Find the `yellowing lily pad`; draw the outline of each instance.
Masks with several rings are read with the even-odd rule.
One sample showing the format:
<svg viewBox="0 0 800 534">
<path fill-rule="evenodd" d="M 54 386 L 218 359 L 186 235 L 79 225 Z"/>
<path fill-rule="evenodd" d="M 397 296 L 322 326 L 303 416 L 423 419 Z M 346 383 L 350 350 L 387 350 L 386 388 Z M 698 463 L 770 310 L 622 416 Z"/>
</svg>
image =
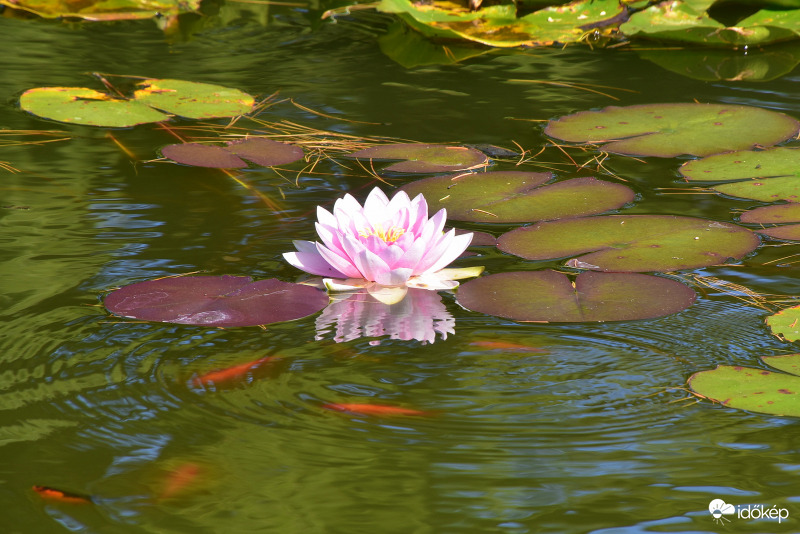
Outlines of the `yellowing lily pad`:
<svg viewBox="0 0 800 534">
<path fill-rule="evenodd" d="M 631 155 L 666 157 L 685 155 L 707 156 L 716 153 L 777 144 L 796 135 L 800 127 L 798 121 L 784 114 L 755 107 L 734 105 L 685 103 L 687 104 L 653 104 L 623 107 L 610 106 L 599 111 L 586 111 L 551 120 L 545 130 L 546 135 L 568 142 L 601 144 L 603 151 Z"/>
<path fill-rule="evenodd" d="M 676 313 L 688 307 L 694 302 L 696 295 L 689 287 L 677 281 L 657 276 L 628 273 L 607 273 L 587 272 L 579 274 L 572 282 L 565 274 L 550 270 L 497 273 L 482 277 L 461 285 L 457 292 L 457 302 L 469 310 L 519 321 L 542 322 L 588 322 L 619 321 L 654 318 Z"/>
<path fill-rule="evenodd" d="M 550 184 L 545 183 L 552 179 L 552 174 L 514 171 L 497 171 L 432 177 L 407 184 L 400 188 L 412 196 L 423 193 L 431 210 L 436 211 L 446 207 L 448 219 L 477 222 L 529 222 L 598 214 L 620 207 L 635 199 L 635 193 L 626 186 L 589 177 L 572 179 Z"/>
<path fill-rule="evenodd" d="M 466 147 L 429 144 L 401 143 L 397 144 L 378 145 L 349 154 L 348 157 L 370 160 L 406 160 L 385 167 L 386 171 L 401 173 L 436 173 L 462 171 L 485 167 L 488 163 L 488 157 L 481 151 Z"/>
<path fill-rule="evenodd" d="M 792 374 L 774 372 L 759 368 L 721 365 L 715 369 L 696 373 L 689 378 L 688 383 L 692 391 L 701 396 L 720 403 L 727 407 L 768 414 L 799 417 L 800 413 L 800 375 L 800 353 L 775 356 L 765 356 L 760 358 L 767 364 Z"/>
<path fill-rule="evenodd" d="M 498 237 L 498 249 L 531 260 L 546 260 L 575 257 L 566 264 L 573 267 L 604 271 L 628 272 L 665 271 L 699 268 L 741 259 L 760 244 L 759 238 L 750 230 L 736 225 L 696 218 L 661 215 L 612 215 L 545 222 L 515 229 Z"/>
<path fill-rule="evenodd" d="M 159 122 L 169 119 L 173 114 L 188 118 L 208 118 L 237 116 L 251 111 L 254 101 L 253 97 L 238 90 L 215 85 L 175 80 L 158 80 L 150 79 L 140 83 L 144 87 L 136 91 L 132 99 L 121 98 L 87 88 L 75 87 L 49 87 L 30 89 L 20 96 L 20 108 L 36 115 L 61 122 L 86 125 L 110 127 L 127 127 L 150 122 Z"/>
<path fill-rule="evenodd" d="M 161 16 L 175 16 L 181 13 L 195 12 L 199 10 L 200 0 L 89 0 L 81 2 L 72 2 L 68 0 L 0 0 L 0 4 L 10 8 L 24 10 L 44 18 L 58 18 L 62 17 L 77 18 L 90 21 L 131 20 L 153 18 Z"/>
<path fill-rule="evenodd" d="M 140 124 L 167 120 L 171 117 L 140 102 L 115 98 L 103 93 L 87 88 L 63 87 L 45 87 L 28 90 L 20 96 L 20 105 L 22 109 L 41 117 L 61 122 L 86 125 L 113 127 L 128 127 Z"/>
<path fill-rule="evenodd" d="M 766 318 L 766 324 L 771 328 L 772 333 L 788 341 L 792 342 L 800 340 L 800 306 L 795 306 L 780 311 Z"/>
</svg>

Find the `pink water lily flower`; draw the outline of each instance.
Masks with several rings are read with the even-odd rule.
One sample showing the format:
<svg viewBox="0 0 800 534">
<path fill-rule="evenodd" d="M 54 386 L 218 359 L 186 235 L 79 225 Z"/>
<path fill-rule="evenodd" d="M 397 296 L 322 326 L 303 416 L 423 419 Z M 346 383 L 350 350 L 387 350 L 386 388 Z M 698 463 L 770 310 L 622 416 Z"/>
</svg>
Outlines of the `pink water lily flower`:
<svg viewBox="0 0 800 534">
<path fill-rule="evenodd" d="M 455 230 L 443 231 L 447 210 L 442 209 L 429 219 L 427 203 L 421 193 L 412 200 L 401 190 L 390 200 L 377 186 L 369 194 L 363 207 L 349 193 L 335 202 L 332 213 L 318 206 L 316 229 L 321 242 L 294 241 L 297 252 L 284 253 L 285 259 L 294 266 L 306 272 L 324 277 L 326 286 L 332 290 L 350 290 L 357 287 L 378 286 L 404 286 L 431 289 L 450 289 L 459 285 L 454 279 L 478 275 L 483 268 L 443 269 L 461 255 L 471 242 L 472 234 L 455 235 Z"/>
</svg>

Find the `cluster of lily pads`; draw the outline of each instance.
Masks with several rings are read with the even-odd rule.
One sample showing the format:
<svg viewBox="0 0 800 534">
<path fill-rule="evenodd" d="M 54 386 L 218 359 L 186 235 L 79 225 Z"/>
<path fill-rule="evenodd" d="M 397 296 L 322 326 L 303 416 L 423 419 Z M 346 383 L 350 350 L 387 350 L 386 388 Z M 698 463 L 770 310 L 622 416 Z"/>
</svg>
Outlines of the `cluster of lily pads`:
<svg viewBox="0 0 800 534">
<path fill-rule="evenodd" d="M 550 120 L 543 132 L 555 140 L 607 153 L 654 157 L 697 156 L 678 170 L 689 183 L 703 183 L 722 195 L 779 203 L 743 212 L 738 219 L 753 229 L 731 222 L 670 215 L 625 215 L 619 211 L 637 199 L 633 190 L 623 184 L 591 177 L 559 179 L 550 172 L 488 171 L 498 153 L 473 147 L 414 143 L 377 144 L 345 155 L 377 173 L 394 176 L 433 175 L 408 182 L 401 187 L 407 207 L 416 213 L 408 198 L 425 198 L 427 210 L 446 210 L 450 221 L 517 226 L 499 236 L 475 231 L 471 246 L 478 251 L 493 247 L 523 262 L 523 270 L 486 274 L 458 287 L 456 301 L 468 310 L 525 322 L 557 322 L 620 321 L 660 317 L 684 310 L 696 300 L 695 292 L 672 273 L 740 260 L 760 247 L 761 239 L 800 240 L 800 194 L 796 185 L 800 150 L 780 145 L 800 132 L 799 122 L 785 114 L 747 106 L 691 103 L 614 107 L 578 113 Z M 302 318 L 330 306 L 329 296 L 317 285 L 235 276 L 185 276 L 141 282 L 112 291 L 103 301 L 107 309 L 117 315 L 144 320 L 223 327 L 259 325 Z M 144 80 L 131 99 L 93 93 L 84 88 L 46 88 L 27 91 L 20 100 L 22 108 L 51 120 L 116 126 L 166 120 L 175 115 L 189 118 L 231 116 L 252 111 L 255 104 L 251 96 L 222 87 L 169 80 Z M 796 413 L 789 406 L 796 401 L 795 376 L 781 375 L 764 379 L 768 372 L 724 367 L 695 374 L 689 383 L 696 394 L 734 406 L 769 413 Z M 162 156 L 180 164 L 229 169 L 254 165 L 271 166 L 304 159 L 303 148 L 254 136 L 222 144 L 182 143 L 162 147 Z M 347 257 L 350 265 L 332 263 L 331 272 L 352 277 L 371 271 L 397 255 L 389 250 L 408 230 L 396 221 L 387 229 L 373 222 L 355 233 L 353 245 L 343 246 L 325 230 L 320 235 Z M 774 332 L 788 341 L 800 340 L 799 307 L 783 310 L 766 320 Z M 738 403 L 753 380 L 776 380 L 778 396 L 758 405 Z M 303 241 L 294 264 L 313 273 L 329 272 L 308 254 L 320 246 Z M 380 261 L 360 256 L 357 233 L 384 252 Z M 436 314 L 441 325 L 424 334 L 452 332 L 452 320 L 440 309 Z M 535 262 L 563 261 L 559 269 L 530 270 Z M 383 211 L 365 205 L 363 213 Z M 327 221 L 345 220 L 328 213 Z M 345 331 L 338 338 L 351 339 Z"/>
</svg>

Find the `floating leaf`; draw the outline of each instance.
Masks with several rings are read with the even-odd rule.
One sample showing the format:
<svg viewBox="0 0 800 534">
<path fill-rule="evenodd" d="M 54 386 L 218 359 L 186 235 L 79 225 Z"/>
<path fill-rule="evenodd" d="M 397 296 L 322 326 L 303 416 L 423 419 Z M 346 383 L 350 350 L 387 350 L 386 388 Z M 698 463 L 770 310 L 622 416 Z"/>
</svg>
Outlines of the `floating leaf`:
<svg viewBox="0 0 800 534">
<path fill-rule="evenodd" d="M 90 89 L 77 87 L 50 87 L 30 89 L 20 96 L 21 109 L 42 117 L 68 123 L 109 127 L 128 127 L 140 124 L 167 120 L 174 114 L 189 118 L 231 117 L 251 111 L 254 101 L 253 97 L 236 89 L 215 85 L 175 80 L 162 80 L 150 79 L 139 83 L 144 87 L 135 92 L 133 99 L 124 99 Z"/>
<path fill-rule="evenodd" d="M 720 365 L 716 369 L 694 373 L 688 380 L 689 387 L 697 394 L 728 407 L 775 415 L 800 416 L 800 376 L 796 376 L 800 365 L 800 354 L 785 355 L 762 357 L 763 362 L 793 374 L 778 373 L 756 368 Z"/>
<path fill-rule="evenodd" d="M 550 270 L 499 273 L 485 276 L 461 285 L 457 292 L 457 303 L 470 310 L 520 321 L 543 322 L 575 322 L 618 321 L 653 318 L 676 313 L 688 307 L 694 302 L 696 295 L 689 287 L 677 281 L 657 276 L 628 273 L 607 273 L 587 272 L 579 274 L 572 283 L 565 274 Z"/>
<path fill-rule="evenodd" d="M 788 341 L 792 342 L 800 340 L 800 310 L 800 306 L 787 308 L 767 317 L 766 322 L 771 329 L 773 334 L 779 336 Z"/>
<path fill-rule="evenodd" d="M 789 202 L 800 202 L 800 178 L 792 176 L 793 177 L 785 177 L 751 180 L 725 184 L 714 186 L 713 189 L 721 193 L 735 197 L 752 199 L 767 202 L 772 202 L 782 200 Z"/>
<path fill-rule="evenodd" d="M 744 212 L 740 217 L 740 221 L 744 223 L 765 224 L 788 223 L 800 223 L 800 204 L 795 203 L 765 206 Z M 779 239 L 792 240 L 800 240 L 800 224 L 789 224 L 781 226 L 776 226 L 765 228 L 757 228 L 753 230 L 758 233 Z"/>
<path fill-rule="evenodd" d="M 141 83 L 142 88 L 135 91 L 134 98 L 157 109 L 183 117 L 193 119 L 202 119 L 237 116 L 249 113 L 254 105 L 254 98 L 250 95 L 239 90 L 218 85 L 170 79 L 148 79 Z"/>
<path fill-rule="evenodd" d="M 327 305 L 329 300 L 326 293 L 309 286 L 284 282 L 274 279 L 267 279 L 254 282 L 250 277 L 228 276 L 186 276 L 147 281 L 126 286 L 111 292 L 104 301 L 105 307 L 113 314 L 140 320 L 222 327 L 253 326 L 298 319 L 320 311 Z"/>
<path fill-rule="evenodd" d="M 569 266 L 606 271 L 633 272 L 691 269 L 723 263 L 731 259 L 738 260 L 754 250 L 760 243 L 758 237 L 748 229 L 736 225 L 695 218 L 663 215 L 634 215 L 624 216 L 612 215 L 540 223 L 515 229 L 498 237 L 498 249 L 531 260 L 545 260 L 579 256 L 569 262 Z"/>
<path fill-rule="evenodd" d="M 64 87 L 46 87 L 27 90 L 20 96 L 20 106 L 24 110 L 44 118 L 74 124 L 113 127 L 128 127 L 140 124 L 168 120 L 169 116 L 140 102 L 113 98 L 106 94 L 86 88 Z"/>
<path fill-rule="evenodd" d="M 591 177 L 577 178 L 546 185 L 553 174 L 515 171 L 498 171 L 482 173 L 440 176 L 419 180 L 400 187 L 412 197 L 418 194 L 424 195 L 432 212 L 446 207 L 448 219 L 477 222 L 528 222 L 598 214 L 619 207 L 634 200 L 635 194 L 631 189 L 623 185 L 599 180 Z"/>
<path fill-rule="evenodd" d="M 304 157 L 304 151 L 299 147 L 262 138 L 250 138 L 242 141 L 233 141 L 224 146 L 220 146 L 196 143 L 187 143 L 168 145 L 162 148 L 162 155 L 176 162 L 188 165 L 218 168 L 240 168 L 248 166 L 242 158 L 263 166 L 273 166 L 294 162 Z"/>
<path fill-rule="evenodd" d="M 623 107 L 610 106 L 599 111 L 586 111 L 551 120 L 545 130 L 546 135 L 573 143 L 603 143 L 602 150 L 615 153 L 646 156 L 673 157 L 686 154 L 702 156 L 728 151 L 750 148 L 756 145 L 770 146 L 786 140 L 795 135 L 800 127 L 800 123 L 785 114 L 749 106 L 712 104 L 685 103 L 681 104 L 653 104 Z"/>
<path fill-rule="evenodd" d="M 45 18 L 57 18 L 64 17 L 79 18 L 90 21 L 132 20 L 165 17 L 174 17 L 181 13 L 195 12 L 199 10 L 200 0 L 90 0 L 79 2 L 73 2 L 66 0 L 0 0 L 0 5 L 4 5 L 10 8 L 24 10 Z"/>
<path fill-rule="evenodd" d="M 486 166 L 489 158 L 481 151 L 466 147 L 429 144 L 401 143 L 397 144 L 378 145 L 349 154 L 348 157 L 373 160 L 406 160 L 392 165 L 385 168 L 386 171 L 402 173 L 437 173 L 469 170 Z"/>
</svg>

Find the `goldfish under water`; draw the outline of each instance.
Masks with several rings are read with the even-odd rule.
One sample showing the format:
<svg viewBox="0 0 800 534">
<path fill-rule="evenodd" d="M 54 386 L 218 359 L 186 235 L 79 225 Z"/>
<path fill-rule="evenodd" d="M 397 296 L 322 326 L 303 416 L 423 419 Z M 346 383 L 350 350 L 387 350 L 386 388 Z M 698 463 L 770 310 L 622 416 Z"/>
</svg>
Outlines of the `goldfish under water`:
<svg viewBox="0 0 800 534">
<path fill-rule="evenodd" d="M 267 356 L 257 360 L 232 366 L 227 368 L 214 370 L 193 378 L 191 381 L 192 385 L 199 387 L 211 385 L 227 385 L 241 381 L 254 374 L 258 370 L 267 364 L 279 360 L 279 357 Z"/>
<path fill-rule="evenodd" d="M 327 409 L 346 413 L 375 416 L 428 416 L 432 415 L 431 413 L 414 409 L 387 405 L 359 403 L 328 403 L 321 406 Z"/>
<path fill-rule="evenodd" d="M 92 502 L 92 498 L 87 495 L 83 495 L 69 492 L 46 486 L 35 485 L 31 488 L 41 497 L 47 500 L 73 504 L 84 504 Z"/>
</svg>

